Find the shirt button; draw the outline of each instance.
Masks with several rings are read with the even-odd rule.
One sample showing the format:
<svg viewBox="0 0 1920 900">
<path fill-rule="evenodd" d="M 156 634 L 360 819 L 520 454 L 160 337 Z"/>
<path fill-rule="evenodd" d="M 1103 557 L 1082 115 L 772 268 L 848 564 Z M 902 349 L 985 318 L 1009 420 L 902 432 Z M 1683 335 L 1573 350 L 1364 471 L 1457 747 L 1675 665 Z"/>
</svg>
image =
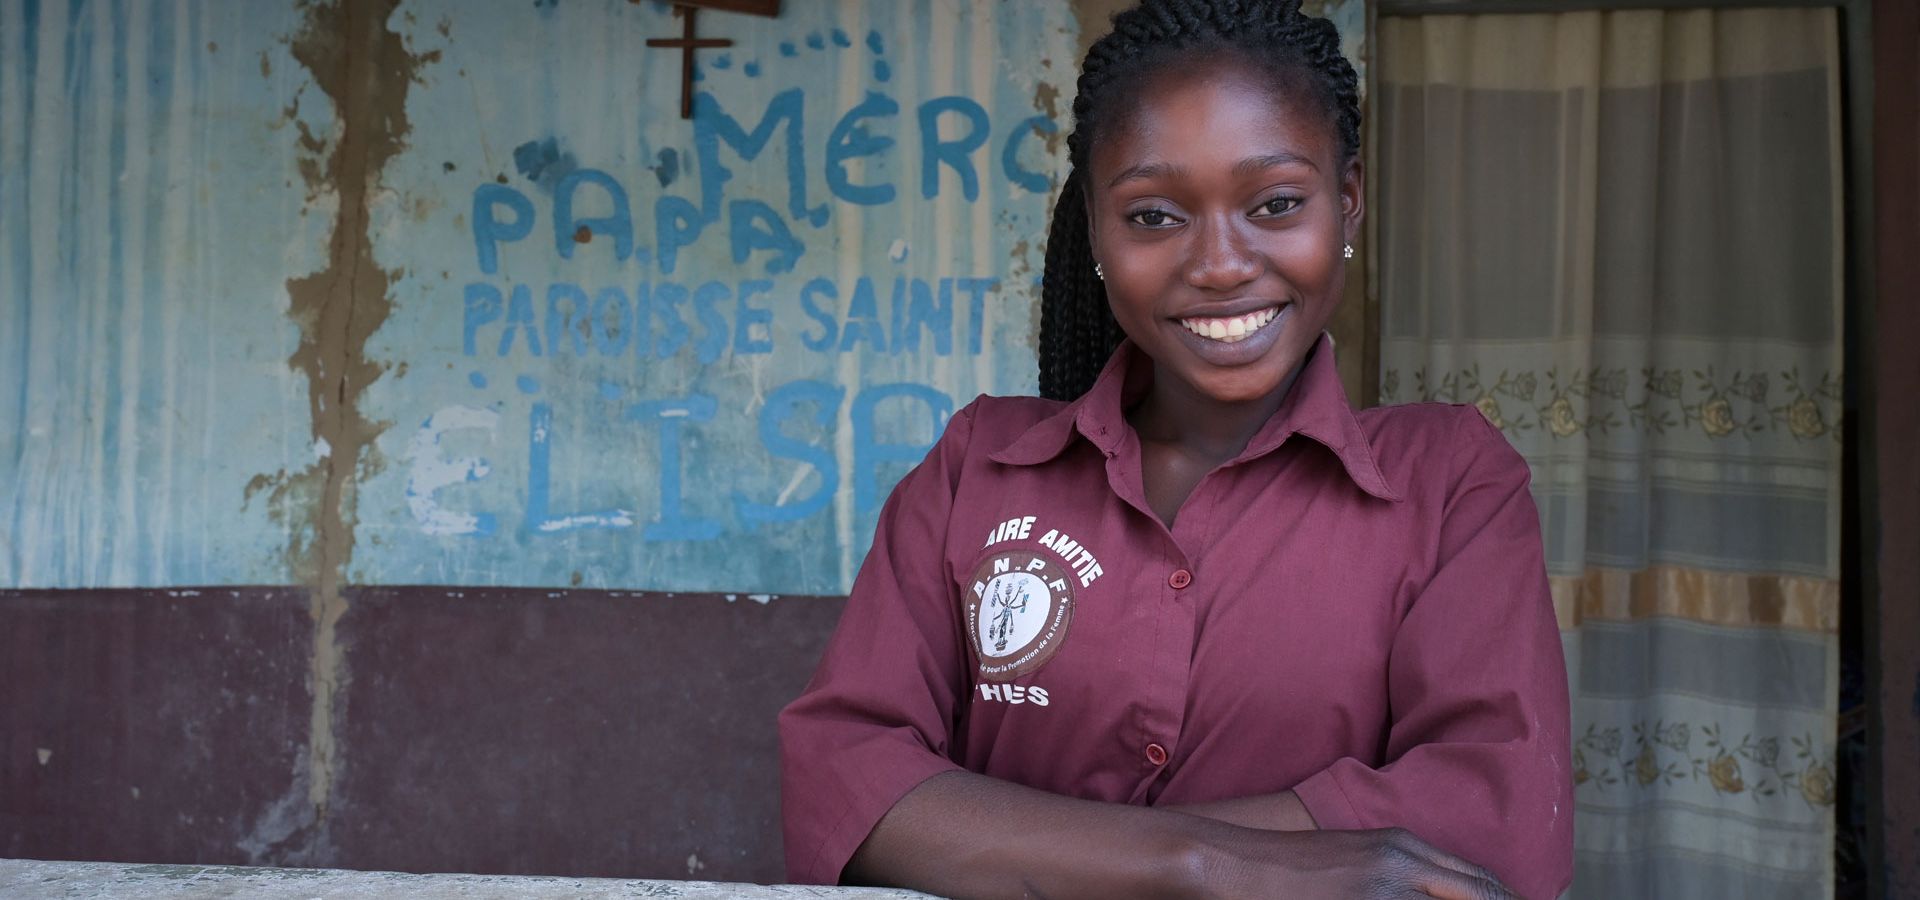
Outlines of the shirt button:
<svg viewBox="0 0 1920 900">
<path fill-rule="evenodd" d="M 1178 569 L 1171 574 L 1168 580 L 1168 584 L 1175 589 L 1183 589 L 1191 583 L 1192 579 L 1191 573 L 1185 569 Z"/>
<path fill-rule="evenodd" d="M 1156 767 L 1166 764 L 1168 756 L 1164 747 L 1157 743 L 1149 743 L 1145 749 L 1146 757 L 1149 763 Z"/>
</svg>

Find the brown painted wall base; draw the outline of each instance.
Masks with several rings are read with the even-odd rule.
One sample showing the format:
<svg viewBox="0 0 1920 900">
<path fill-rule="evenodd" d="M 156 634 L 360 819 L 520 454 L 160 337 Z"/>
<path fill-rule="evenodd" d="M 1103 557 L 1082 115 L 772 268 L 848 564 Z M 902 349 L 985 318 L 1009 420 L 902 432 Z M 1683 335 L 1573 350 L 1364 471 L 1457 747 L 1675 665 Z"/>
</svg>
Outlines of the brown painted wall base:
<svg viewBox="0 0 1920 900">
<path fill-rule="evenodd" d="M 309 772 L 313 628 L 305 589 L 269 588 L 0 592 L 0 856 L 217 864 L 317 865 L 386 870 L 781 881 L 775 712 L 803 687 L 843 604 L 836 598 L 675 595 L 515 589 L 363 588 L 350 590 L 340 633 L 346 679 L 335 727 L 336 776 L 325 791 L 312 791 Z"/>
</svg>

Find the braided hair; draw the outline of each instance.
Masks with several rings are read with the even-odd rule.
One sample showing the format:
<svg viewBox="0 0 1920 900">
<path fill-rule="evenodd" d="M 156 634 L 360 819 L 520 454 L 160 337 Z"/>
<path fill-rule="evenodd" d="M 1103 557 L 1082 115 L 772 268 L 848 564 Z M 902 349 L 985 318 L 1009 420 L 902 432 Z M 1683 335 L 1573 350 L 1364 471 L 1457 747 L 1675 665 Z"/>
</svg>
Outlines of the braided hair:
<svg viewBox="0 0 1920 900">
<path fill-rule="evenodd" d="M 1198 56 L 1230 53 L 1271 73 L 1285 92 L 1322 110 L 1333 129 L 1342 168 L 1359 154 L 1359 119 L 1357 74 L 1341 52 L 1338 32 L 1331 22 L 1302 13 L 1299 0 L 1146 0 L 1113 18 L 1113 30 L 1092 45 L 1083 63 L 1073 106 L 1075 127 L 1068 139 L 1070 170 L 1055 207 L 1045 252 L 1039 349 L 1039 388 L 1043 398 L 1070 400 L 1085 394 L 1124 335 L 1109 308 L 1103 285 L 1095 274 L 1088 229 L 1086 184 L 1090 144 L 1111 125 L 1110 116 L 1127 107 L 1153 75 Z"/>
</svg>

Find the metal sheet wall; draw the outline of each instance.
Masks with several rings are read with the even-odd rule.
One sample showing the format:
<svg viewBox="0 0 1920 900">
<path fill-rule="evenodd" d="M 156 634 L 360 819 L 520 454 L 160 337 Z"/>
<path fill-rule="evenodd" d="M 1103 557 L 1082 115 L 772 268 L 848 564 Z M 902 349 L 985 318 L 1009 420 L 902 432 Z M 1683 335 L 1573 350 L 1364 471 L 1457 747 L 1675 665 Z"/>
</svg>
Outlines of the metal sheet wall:
<svg viewBox="0 0 1920 900">
<path fill-rule="evenodd" d="M 700 51 L 693 120 L 679 118 L 680 52 L 643 46 L 681 27 L 663 3 L 419 3 L 334 9 L 275 4 L 8 4 L 0 88 L 5 133 L 0 354 L 15 370 L 0 415 L 7 510 L 0 584 L 42 587 L 281 583 L 325 566 L 358 583 L 513 584 L 823 593 L 845 590 L 885 492 L 974 394 L 1031 391 L 1038 239 L 1062 152 L 1060 83 L 1070 83 L 1077 27 L 1067 4 L 792 3 L 778 20 L 707 12 L 699 24 L 734 47 Z M 349 35 L 353 14 L 381 19 Z"/>
</svg>

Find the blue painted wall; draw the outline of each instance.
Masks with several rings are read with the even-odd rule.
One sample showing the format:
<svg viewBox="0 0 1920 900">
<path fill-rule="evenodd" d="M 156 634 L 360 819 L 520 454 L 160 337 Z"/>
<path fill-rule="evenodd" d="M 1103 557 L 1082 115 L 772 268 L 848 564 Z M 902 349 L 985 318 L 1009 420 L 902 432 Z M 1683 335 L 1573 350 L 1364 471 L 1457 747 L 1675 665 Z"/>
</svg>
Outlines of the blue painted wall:
<svg viewBox="0 0 1920 900">
<path fill-rule="evenodd" d="M 927 449 L 953 410 L 981 392 L 1031 392 L 1039 242 L 1063 151 L 1056 84 L 1070 82 L 1078 30 L 1067 4 L 791 3 L 779 19 L 705 12 L 700 29 L 735 46 L 699 52 L 693 120 L 679 118 L 680 52 L 643 46 L 682 27 L 666 5 L 654 3 L 474 3 L 406 2 L 387 24 L 422 63 L 405 105 L 411 129 L 370 196 L 374 263 L 393 273 L 392 310 L 364 351 L 387 371 L 359 400 L 359 412 L 384 428 L 360 460 L 351 580 L 364 583 L 494 584 L 817 593 L 844 592 L 888 489 Z M 0 354 L 11 390 L 0 392 L 1 586 L 281 583 L 296 517 L 276 516 L 267 496 L 284 475 L 334 451 L 309 428 L 304 379 L 286 365 L 299 337 L 285 282 L 322 267 L 336 192 L 301 171 L 336 134 L 335 110 L 287 48 L 302 16 L 292 3 L 226 3 L 158 10 L 136 3 L 39 3 L 0 12 L 0 120 L 3 124 Z"/>
<path fill-rule="evenodd" d="M 285 39 L 302 21 L 292 2 L 197 4 L 48 2 L 0 3 L 0 587 L 285 583 L 285 530 L 242 496 L 252 475 L 310 461 L 304 380 L 286 365 L 299 334 L 287 317 L 286 279 L 319 268 L 327 253 L 329 196 L 308 197 L 300 172 L 302 131 L 329 135 L 340 123 L 289 54 Z"/>
<path fill-rule="evenodd" d="M 409 46 L 442 55 L 408 99 L 414 136 L 386 175 L 399 189 L 380 209 L 376 255 L 405 269 L 376 356 L 408 361 L 408 374 L 376 384 L 365 406 L 394 424 L 378 445 L 391 464 L 365 481 L 361 528 L 390 538 L 356 552 L 354 581 L 413 583 L 641 586 L 657 590 L 844 593 L 888 489 L 926 451 L 953 410 L 979 394 L 1033 391 L 1033 300 L 1059 140 L 1060 124 L 1035 96 L 1072 72 L 1076 27 L 1065 4 L 791 3 L 778 20 L 706 12 L 701 30 L 736 41 L 732 48 L 699 52 L 693 120 L 679 119 L 680 52 L 644 48 L 645 38 L 676 35 L 680 24 L 656 3 L 519 5 L 475 16 L 467 3 L 407 3 Z"/>
</svg>

